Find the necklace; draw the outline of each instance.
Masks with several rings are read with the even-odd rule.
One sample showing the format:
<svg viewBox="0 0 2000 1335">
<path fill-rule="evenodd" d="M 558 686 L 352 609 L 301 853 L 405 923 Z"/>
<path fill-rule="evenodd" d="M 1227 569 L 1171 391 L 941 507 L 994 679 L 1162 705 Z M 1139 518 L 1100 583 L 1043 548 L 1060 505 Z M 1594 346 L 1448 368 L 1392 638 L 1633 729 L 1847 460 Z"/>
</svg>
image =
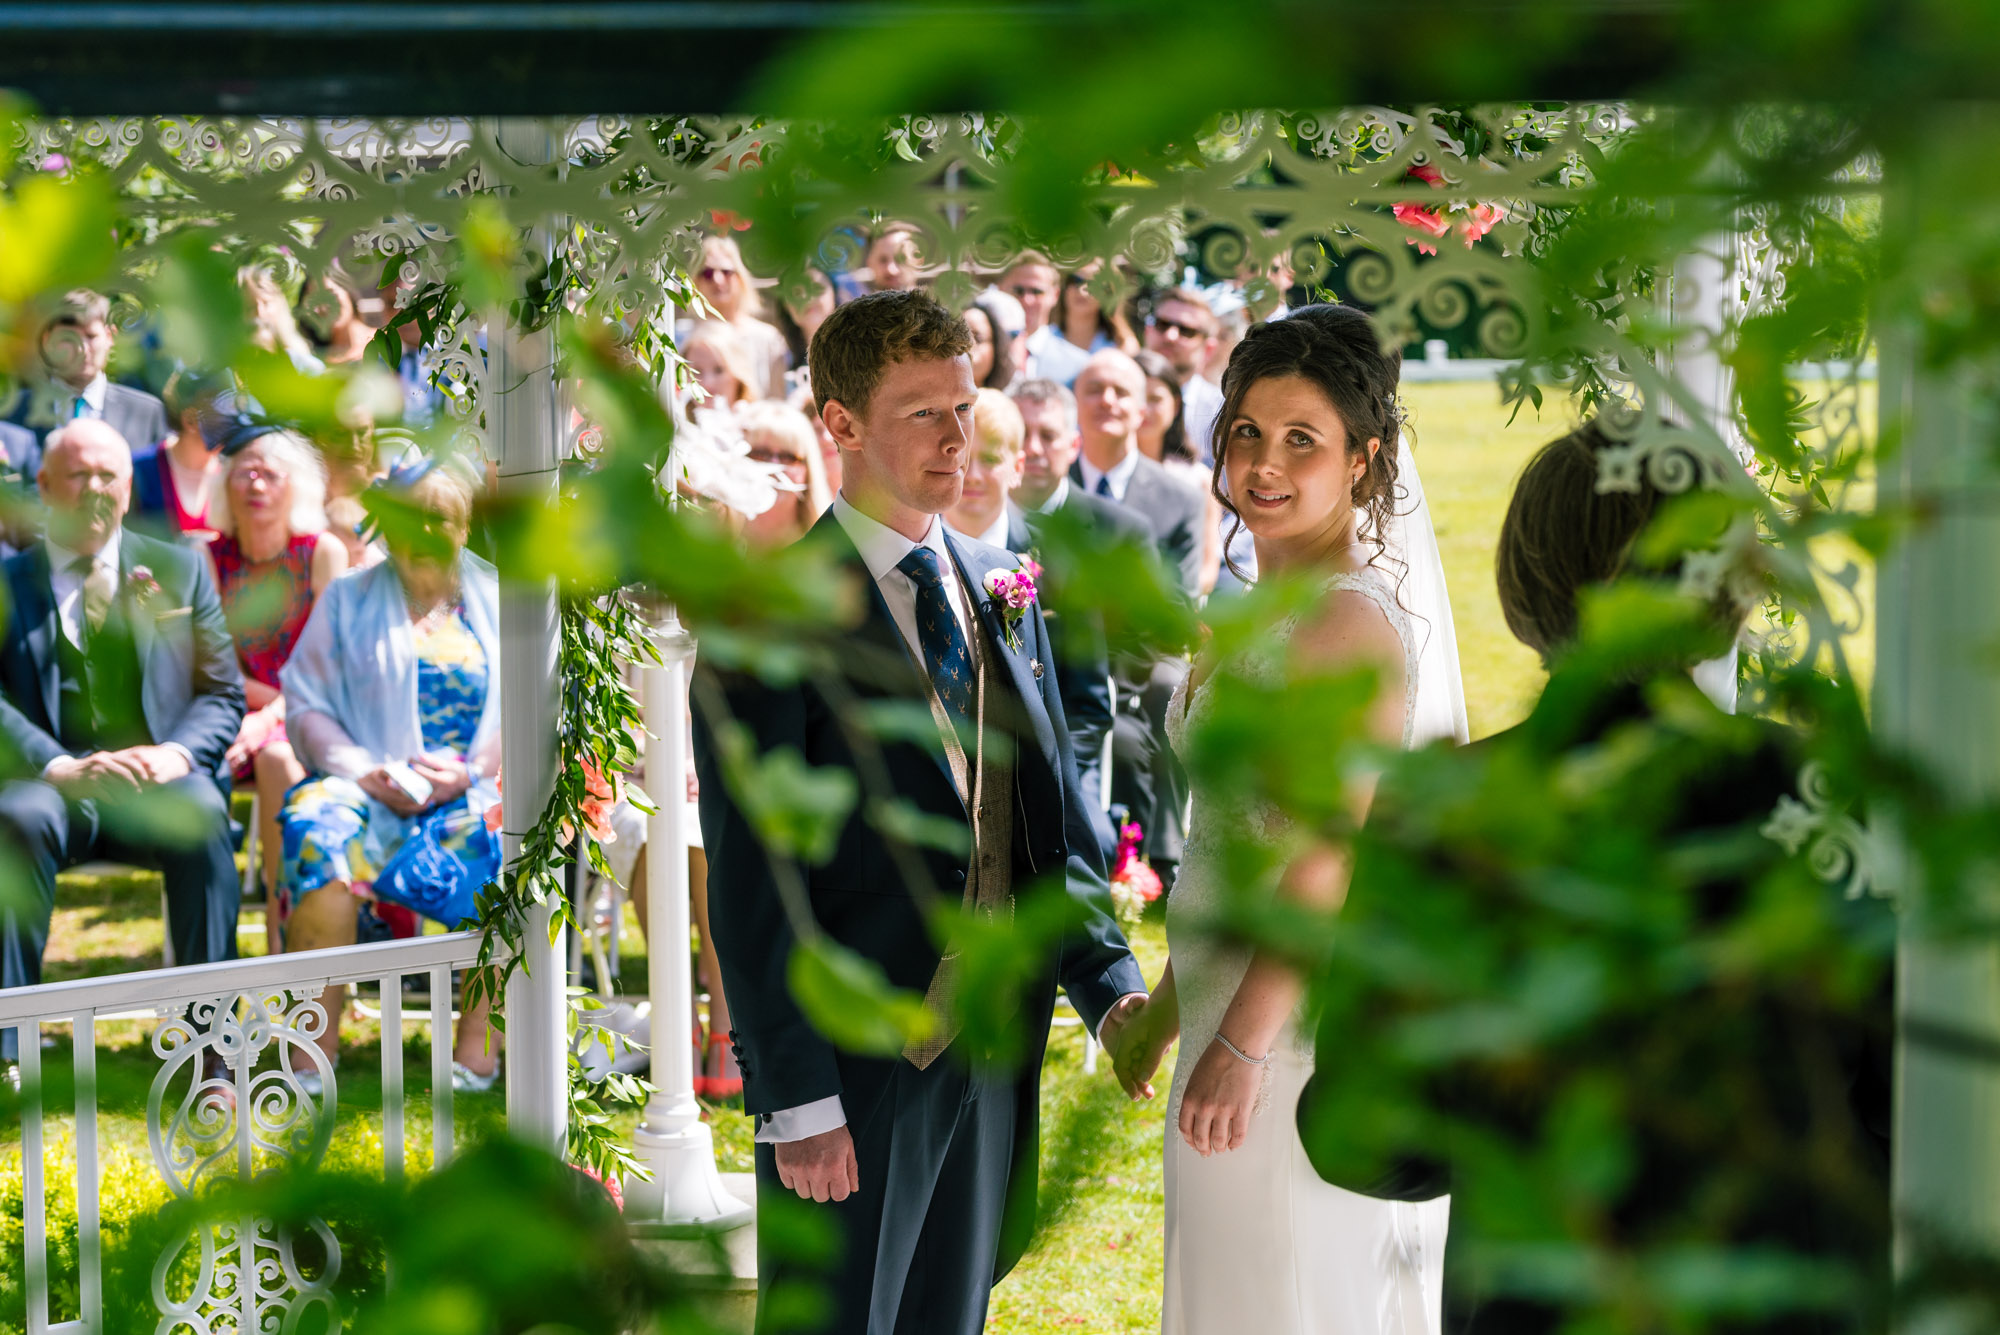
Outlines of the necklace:
<svg viewBox="0 0 2000 1335">
<path fill-rule="evenodd" d="M 419 632 L 432 629 L 456 611 L 458 604 L 456 593 L 449 594 L 425 608 L 420 608 L 416 600 L 405 593 L 406 605 L 414 627 Z"/>
</svg>

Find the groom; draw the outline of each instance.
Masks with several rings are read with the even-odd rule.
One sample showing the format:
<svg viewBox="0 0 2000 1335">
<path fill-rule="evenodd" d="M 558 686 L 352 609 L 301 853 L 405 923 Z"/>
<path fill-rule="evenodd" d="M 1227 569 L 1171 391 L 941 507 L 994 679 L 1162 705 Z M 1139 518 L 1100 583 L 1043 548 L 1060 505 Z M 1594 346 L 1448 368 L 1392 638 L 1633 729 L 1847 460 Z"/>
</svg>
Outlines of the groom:
<svg viewBox="0 0 2000 1335">
<path fill-rule="evenodd" d="M 1012 627 L 982 587 L 988 572 L 1016 568 L 1013 554 L 947 532 L 939 516 L 959 500 L 975 395 L 966 325 L 927 294 L 885 290 L 838 307 L 811 341 L 810 378 L 823 423 L 842 451 L 843 491 L 806 539 L 854 572 L 866 596 L 863 618 L 838 644 L 843 699 L 810 680 L 776 687 L 737 675 L 721 680 L 731 712 L 762 754 L 790 747 L 809 765 L 854 772 L 864 793 L 827 862 L 804 867 L 768 852 L 726 788 L 714 718 L 697 717 L 695 743 L 713 930 L 749 1112 L 758 1118 L 756 1166 L 760 1198 L 788 1191 L 815 1203 L 842 1241 L 828 1290 L 835 1335 L 977 1335 L 984 1327 L 990 1287 L 1017 1260 L 1034 1217 L 1039 1069 L 1058 983 L 1111 1048 L 1143 999 L 1144 979 L 1109 914 L 1100 854 L 1077 784 L 1043 617 L 1032 603 Z M 983 1065 L 949 1020 L 956 961 L 942 957 L 932 908 L 1006 916 L 1035 888 L 1075 899 L 1075 922 L 1024 989 L 1017 1017 L 1027 1059 L 1016 1074 Z M 804 1017 L 787 984 L 787 965 L 802 924 L 787 916 L 778 887 L 797 885 L 820 933 L 876 964 L 894 985 L 921 994 L 941 1019 L 933 1037 L 889 1058 L 843 1052 Z M 886 796 L 964 832 L 961 848 L 899 843 L 863 813 Z M 936 728 L 857 745 L 855 704 L 907 703 Z M 760 1246 L 760 1330 L 774 1326 L 774 1288 L 810 1274 Z"/>
</svg>

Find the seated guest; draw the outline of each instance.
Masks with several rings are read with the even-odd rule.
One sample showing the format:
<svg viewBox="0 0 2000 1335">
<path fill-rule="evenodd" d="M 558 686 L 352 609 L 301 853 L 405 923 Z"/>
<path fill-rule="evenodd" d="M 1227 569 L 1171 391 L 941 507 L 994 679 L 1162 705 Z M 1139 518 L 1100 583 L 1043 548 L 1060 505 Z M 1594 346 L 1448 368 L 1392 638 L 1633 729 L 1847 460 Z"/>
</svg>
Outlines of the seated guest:
<svg viewBox="0 0 2000 1335">
<path fill-rule="evenodd" d="M 40 454 L 40 445 L 33 431 L 12 422 L 0 422 L 0 560 L 35 542 L 39 522 L 34 489 Z"/>
<path fill-rule="evenodd" d="M 79 420 L 58 428 L 46 438 L 38 483 L 47 512 L 47 538 L 5 561 L 9 609 L 0 655 L 0 731 L 37 778 L 0 787 L 0 837 L 13 841 L 26 872 L 24 892 L 0 902 L 0 987 L 37 984 L 60 869 L 103 856 L 162 869 L 168 902 L 167 930 L 179 963 L 193 964 L 234 958 L 238 899 L 225 755 L 243 717 L 244 689 L 208 565 L 194 551 L 122 530 L 131 484 L 131 447 L 106 421 Z M 172 819 L 133 799 L 162 789 L 180 800 Z"/>
<path fill-rule="evenodd" d="M 745 403 L 736 413 L 736 422 L 749 446 L 751 460 L 781 467 L 795 490 L 780 490 L 776 504 L 745 522 L 744 535 L 753 547 L 783 547 L 801 538 L 832 503 L 832 493 L 827 484 L 817 439 L 805 414 L 787 404 L 776 402 Z"/>
<path fill-rule="evenodd" d="M 389 550 L 388 561 L 330 584 L 318 598 L 280 674 L 289 743 L 312 777 L 289 794 L 281 816 L 286 947 L 294 952 L 350 944 L 357 936 L 357 894 L 372 894 L 454 928 L 475 915 L 474 898 L 499 872 L 499 845 L 483 817 L 498 799 L 499 703 L 498 578 L 492 566 L 467 550 L 475 485 L 465 468 L 426 459 L 397 470 L 369 500 Z M 483 1007 L 469 1007 L 459 1023 L 454 1055 L 454 1087 L 473 1090 L 490 1088 L 498 1069 Z M 330 1061 L 336 1058 L 344 989 L 328 989 L 328 1026 L 318 1041 Z"/>
<path fill-rule="evenodd" d="M 1091 354 L 1066 340 L 1054 325 L 1063 284 L 1058 270 L 1044 257 L 1032 252 L 1024 255 L 1002 278 L 1000 287 L 1017 301 L 1022 310 L 1021 375 L 1023 379 L 1049 379 L 1068 387 L 1080 372 Z"/>
<path fill-rule="evenodd" d="M 1199 588 L 1206 505 L 1202 492 L 1170 475 L 1164 466 L 1145 456 L 1138 443 L 1146 411 L 1146 376 L 1135 361 L 1124 353 L 1108 349 L 1093 355 L 1074 385 L 1080 449 L 1070 471 L 1071 480 L 1093 494 L 1116 501 L 1149 522 L 1163 561 L 1178 577 L 1183 591 L 1193 595 Z"/>
<path fill-rule="evenodd" d="M 695 382 L 705 395 L 695 407 L 731 412 L 740 404 L 759 399 L 750 359 L 739 336 L 731 326 L 720 321 L 709 320 L 695 323 L 683 339 L 680 351 L 694 373 Z"/>
<path fill-rule="evenodd" d="M 809 267 L 805 274 L 809 295 L 798 301 L 789 295 L 780 297 L 776 304 L 775 323 L 786 342 L 789 364 L 794 373 L 787 380 L 803 383 L 808 365 L 808 351 L 812 337 L 837 304 L 835 286 L 823 270 Z"/>
<path fill-rule="evenodd" d="M 1076 348 L 1093 353 L 1110 347 L 1133 355 L 1139 351 L 1139 343 L 1122 309 L 1104 306 L 1088 288 L 1102 270 L 1102 262 L 1094 260 L 1063 277 L 1057 310 L 1051 322 L 1057 333 Z"/>
<path fill-rule="evenodd" d="M 868 291 L 912 290 L 918 287 L 923 274 L 923 264 L 918 252 L 918 231 L 912 224 L 901 222 L 889 222 L 875 229 L 870 235 L 864 258 Z"/>
<path fill-rule="evenodd" d="M 1010 498 L 1021 484 L 1025 429 L 1024 416 L 1013 400 L 993 389 L 981 388 L 974 399 L 972 448 L 967 452 L 960 502 L 943 516 L 950 528 L 986 544 L 1036 558 L 1043 566 L 1043 606 L 1065 719 L 1071 736 L 1080 785 L 1108 857 L 1116 848 L 1108 822 L 1102 820 L 1101 783 L 1103 741 L 1112 723 L 1108 656 L 1101 616 L 1063 607 L 1062 582 L 1074 573 L 1041 561 L 1038 533 L 1046 512 L 1027 513 Z M 1143 526 L 1136 526 L 1142 542 L 1146 541 Z"/>
<path fill-rule="evenodd" d="M 1187 437 L 1182 385 L 1170 362 L 1155 352 L 1143 349 L 1134 356 L 1147 378 L 1145 416 L 1139 435 L 1139 448 L 1147 457 L 1161 463 L 1168 473 L 1198 490 L 1207 498 L 1208 521 L 1203 530 L 1198 595 L 1207 596 L 1215 587 L 1223 554 L 1223 512 L 1220 503 L 1211 493 L 1212 471 L 1200 463 Z"/>
<path fill-rule="evenodd" d="M 962 314 L 972 337 L 971 360 L 975 385 L 1002 392 L 1014 378 L 1016 368 L 1013 336 L 996 309 L 996 304 L 991 298 L 997 294 L 987 293 L 976 299 Z"/>
<path fill-rule="evenodd" d="M 271 426 L 245 441 L 222 461 L 210 510 L 215 531 L 206 548 L 243 676 L 248 710 L 225 757 L 236 780 L 254 781 L 259 801 L 259 844 L 267 907 L 266 928 L 270 954 L 282 952 L 279 876 L 281 841 L 278 820 L 287 792 L 307 776 L 285 735 L 285 704 L 278 676 L 305 624 L 317 596 L 348 566 L 348 551 L 326 527 L 324 466 L 310 444 L 294 433 Z"/>
<path fill-rule="evenodd" d="M 271 269 L 261 265 L 247 265 L 238 270 L 238 283 L 252 331 L 252 342 L 262 350 L 283 354 L 300 374 L 322 375 L 325 366 L 299 328 L 292 310 L 292 305 Z"/>
<path fill-rule="evenodd" d="M 39 441 L 53 428 L 80 417 L 106 421 L 133 449 L 159 444 L 169 433 L 168 415 L 160 399 L 145 391 L 108 381 L 106 370 L 116 335 L 109 323 L 110 301 L 100 294 L 81 289 L 68 293 L 40 336 L 40 352 L 49 379 L 31 394 L 22 396 L 8 420 L 35 429 Z M 23 461 L 25 473 L 32 475 L 39 471 L 39 460 Z"/>
<path fill-rule="evenodd" d="M 1149 524 L 1162 562 L 1190 598 L 1200 592 L 1208 501 L 1201 493 L 1176 479 L 1138 449 L 1138 433 L 1145 414 L 1145 376 L 1135 361 L 1124 353 L 1108 349 L 1094 354 L 1075 384 L 1080 446 L 1070 472 L 1071 484 L 1121 504 Z M 1142 649 L 1116 656 L 1114 666 L 1119 686 L 1114 734 L 1113 800 L 1124 804 L 1145 830 L 1144 854 L 1169 886 L 1179 858 L 1187 803 L 1186 776 L 1165 735 L 1166 708 L 1188 664 L 1179 654 L 1162 655 Z"/>
<path fill-rule="evenodd" d="M 346 554 L 346 570 L 359 570 L 373 566 L 387 557 L 379 541 L 373 541 L 364 506 L 355 495 L 330 496 L 325 505 L 328 530 L 341 544 Z"/>
<path fill-rule="evenodd" d="M 1209 300 L 1193 288 L 1173 288 L 1155 297 L 1147 324 L 1146 347 L 1164 357 L 1180 378 L 1186 439 L 1199 461 L 1209 463 L 1214 457 L 1213 431 L 1223 403 L 1221 390 L 1204 372 L 1218 363 L 1218 321 Z"/>
<path fill-rule="evenodd" d="M 783 333 L 762 318 L 762 306 L 736 240 L 725 235 L 706 238 L 694 277 L 695 286 L 718 318 L 735 332 L 744 352 L 744 370 L 757 399 L 782 395 L 790 356 Z"/>
<path fill-rule="evenodd" d="M 365 354 L 377 331 L 361 314 L 362 297 L 350 278 L 337 266 L 322 278 L 309 278 L 302 290 L 298 316 L 318 358 L 326 366 L 343 365 L 359 361 Z M 381 305 L 379 298 L 372 298 L 371 303 L 378 311 Z"/>
<path fill-rule="evenodd" d="M 218 452 L 236 419 L 226 414 L 227 382 L 181 368 L 167 381 L 162 396 L 170 421 L 170 433 L 162 443 L 133 449 L 132 515 L 138 525 L 157 536 L 175 539 L 186 533 L 205 538 L 215 530 L 209 519 L 212 482 L 220 467 Z M 224 401 L 224 411 L 218 411 L 218 398 Z"/>
</svg>

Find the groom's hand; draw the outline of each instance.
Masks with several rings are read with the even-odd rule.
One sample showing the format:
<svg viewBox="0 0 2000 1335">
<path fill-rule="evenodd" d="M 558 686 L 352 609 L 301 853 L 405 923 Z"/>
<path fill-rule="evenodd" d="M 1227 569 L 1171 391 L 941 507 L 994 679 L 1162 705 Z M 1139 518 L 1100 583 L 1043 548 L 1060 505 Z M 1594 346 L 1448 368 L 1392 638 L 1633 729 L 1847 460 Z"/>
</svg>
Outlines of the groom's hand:
<svg viewBox="0 0 2000 1335">
<path fill-rule="evenodd" d="M 819 1202 L 840 1201 L 859 1190 L 858 1165 L 849 1128 L 844 1125 L 833 1130 L 796 1141 L 779 1143 L 774 1147 L 776 1166 L 782 1184 L 802 1198 Z"/>
<path fill-rule="evenodd" d="M 1138 1074 L 1127 1061 L 1120 1059 L 1131 1037 L 1129 1025 L 1142 1011 L 1147 1001 L 1145 993 L 1134 993 L 1121 998 L 1107 1013 L 1099 1031 L 1099 1037 L 1107 1055 L 1111 1058 L 1115 1073 L 1127 1095 L 1135 1100 L 1152 1097 L 1153 1091 L 1145 1076 Z"/>
</svg>

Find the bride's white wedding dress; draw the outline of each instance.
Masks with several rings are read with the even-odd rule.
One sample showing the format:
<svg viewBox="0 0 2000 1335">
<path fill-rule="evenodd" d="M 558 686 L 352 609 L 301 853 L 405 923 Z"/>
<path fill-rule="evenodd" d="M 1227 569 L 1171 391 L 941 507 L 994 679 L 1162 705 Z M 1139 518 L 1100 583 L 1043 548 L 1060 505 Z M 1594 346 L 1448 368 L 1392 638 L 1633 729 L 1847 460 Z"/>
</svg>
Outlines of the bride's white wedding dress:
<svg viewBox="0 0 2000 1335">
<path fill-rule="evenodd" d="M 1179 1003 L 1181 1042 L 1167 1118 L 1165 1161 L 1166 1214 L 1162 1335 L 1436 1335 L 1441 1330 L 1442 1272 L 1449 1199 L 1416 1204 L 1376 1200 L 1330 1185 L 1316 1174 L 1300 1143 L 1294 1117 L 1298 1097 L 1315 1066 L 1310 1037 L 1290 1020 L 1271 1049 L 1266 1094 L 1240 1148 L 1205 1159 L 1189 1148 L 1176 1129 L 1186 1081 L 1210 1043 L 1250 963 L 1250 951 L 1218 939 L 1210 929 L 1227 893 L 1220 858 L 1227 828 L 1271 832 L 1278 813 L 1196 787 L 1183 857 L 1167 911 L 1167 932 Z M 1372 600 L 1398 633 L 1406 656 L 1405 748 L 1419 737 L 1418 667 L 1424 649 L 1388 580 L 1372 568 L 1332 577 L 1326 590 L 1351 590 Z M 1191 693 L 1185 678 L 1170 705 L 1166 732 L 1177 754 L 1185 758 L 1186 738 L 1209 704 L 1212 672 Z M 1275 626 L 1269 648 L 1231 667 L 1240 675 L 1276 680 L 1293 622 Z"/>
</svg>

